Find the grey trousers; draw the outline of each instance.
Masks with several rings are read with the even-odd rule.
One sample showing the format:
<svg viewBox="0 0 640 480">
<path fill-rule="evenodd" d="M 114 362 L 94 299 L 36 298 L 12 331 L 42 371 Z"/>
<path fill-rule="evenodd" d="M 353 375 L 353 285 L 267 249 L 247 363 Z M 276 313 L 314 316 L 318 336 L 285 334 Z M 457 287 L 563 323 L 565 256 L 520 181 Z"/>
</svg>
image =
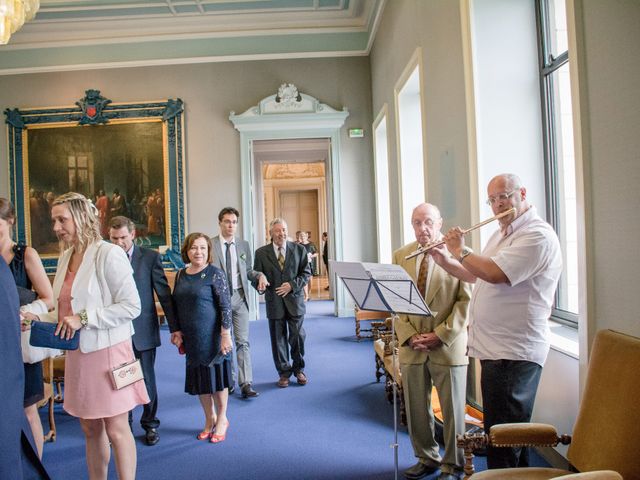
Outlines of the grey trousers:
<svg viewBox="0 0 640 480">
<path fill-rule="evenodd" d="M 232 305 L 232 317 L 233 331 L 236 353 L 237 379 L 238 385 L 250 384 L 253 382 L 249 338 L 249 320 L 250 314 L 245 299 L 243 289 L 235 289 L 233 293 L 231 301 Z M 236 369 L 232 368 L 233 380 L 236 381 Z"/>
<path fill-rule="evenodd" d="M 277 371 L 280 376 L 289 377 L 303 371 L 305 366 L 304 355 L 304 345 L 306 334 L 303 327 L 304 315 L 296 316 L 286 314 L 285 318 L 279 319 L 268 318 L 273 360 Z M 289 363 L 290 357 L 292 364 Z"/>
<path fill-rule="evenodd" d="M 466 378 L 467 366 L 449 366 L 436 364 L 428 360 L 422 364 L 401 364 L 402 381 L 407 417 L 408 428 L 415 456 L 423 463 L 441 463 L 441 471 L 445 473 L 453 473 L 461 470 L 464 464 L 463 450 L 456 447 L 456 435 L 465 433 Z M 435 385 L 440 402 L 444 423 L 445 454 L 443 459 L 439 454 L 439 447 L 434 436 L 434 417 L 431 405 L 431 385 Z"/>
</svg>

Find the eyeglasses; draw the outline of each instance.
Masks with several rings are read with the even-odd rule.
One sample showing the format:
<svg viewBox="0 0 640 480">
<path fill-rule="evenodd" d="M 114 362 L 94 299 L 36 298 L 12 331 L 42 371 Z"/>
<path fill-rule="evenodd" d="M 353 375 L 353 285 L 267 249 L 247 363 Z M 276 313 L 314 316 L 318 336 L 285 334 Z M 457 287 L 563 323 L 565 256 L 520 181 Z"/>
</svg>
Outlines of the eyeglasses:
<svg viewBox="0 0 640 480">
<path fill-rule="evenodd" d="M 430 228 L 434 226 L 436 222 L 432 219 L 428 219 L 424 221 L 416 220 L 412 221 L 412 225 L 417 228 L 421 228 L 424 226 Z"/>
<path fill-rule="evenodd" d="M 499 201 L 505 201 L 509 199 L 512 195 L 518 191 L 519 191 L 519 189 L 515 189 L 512 191 L 507 193 L 507 192 L 503 193 L 493 196 L 489 196 L 486 201 L 486 204 L 490 206 L 494 204 Z"/>
</svg>

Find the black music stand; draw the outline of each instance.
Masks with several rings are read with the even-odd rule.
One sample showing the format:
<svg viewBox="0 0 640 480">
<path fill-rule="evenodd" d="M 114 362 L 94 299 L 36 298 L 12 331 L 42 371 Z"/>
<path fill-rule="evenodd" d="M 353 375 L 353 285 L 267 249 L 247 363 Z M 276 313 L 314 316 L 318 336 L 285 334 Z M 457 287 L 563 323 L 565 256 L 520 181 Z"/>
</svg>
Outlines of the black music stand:
<svg viewBox="0 0 640 480">
<path fill-rule="evenodd" d="M 392 377 L 394 428 L 394 466 L 395 480 L 398 480 L 398 452 L 397 397 L 397 385 L 395 377 L 398 363 L 396 349 L 395 321 L 400 313 L 427 316 L 433 316 L 409 274 L 400 265 L 352 262 L 338 262 L 330 260 L 331 271 L 341 278 L 354 301 L 360 310 L 364 310 L 390 312 L 392 320 L 392 363 L 393 373 Z"/>
</svg>

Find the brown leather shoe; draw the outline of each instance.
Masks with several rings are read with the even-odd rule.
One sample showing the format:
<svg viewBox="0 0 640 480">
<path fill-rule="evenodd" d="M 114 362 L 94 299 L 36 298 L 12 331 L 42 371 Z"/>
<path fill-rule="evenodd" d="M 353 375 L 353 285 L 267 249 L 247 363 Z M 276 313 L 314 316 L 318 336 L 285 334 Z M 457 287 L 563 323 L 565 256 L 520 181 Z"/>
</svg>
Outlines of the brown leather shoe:
<svg viewBox="0 0 640 480">
<path fill-rule="evenodd" d="M 288 387 L 290 382 L 288 377 L 284 376 L 281 376 L 278 381 L 277 383 L 278 387 L 283 388 L 284 388 Z"/>
<path fill-rule="evenodd" d="M 306 375 L 302 372 L 299 372 L 295 374 L 295 376 L 299 385 L 303 386 L 307 384 L 307 379 Z"/>
<path fill-rule="evenodd" d="M 247 383 L 241 386 L 241 393 L 243 398 L 254 398 L 260 395 L 259 394 L 259 393 L 253 389 L 250 383 Z"/>
</svg>

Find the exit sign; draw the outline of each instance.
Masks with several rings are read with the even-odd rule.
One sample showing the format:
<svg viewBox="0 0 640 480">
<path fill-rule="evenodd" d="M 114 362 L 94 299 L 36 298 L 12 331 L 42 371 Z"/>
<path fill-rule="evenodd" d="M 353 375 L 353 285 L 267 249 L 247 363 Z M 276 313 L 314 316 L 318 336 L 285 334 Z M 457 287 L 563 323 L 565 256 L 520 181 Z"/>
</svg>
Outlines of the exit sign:
<svg viewBox="0 0 640 480">
<path fill-rule="evenodd" d="M 360 138 L 364 137 L 364 130 L 361 128 L 352 128 L 348 130 L 349 136 L 351 138 Z"/>
</svg>

